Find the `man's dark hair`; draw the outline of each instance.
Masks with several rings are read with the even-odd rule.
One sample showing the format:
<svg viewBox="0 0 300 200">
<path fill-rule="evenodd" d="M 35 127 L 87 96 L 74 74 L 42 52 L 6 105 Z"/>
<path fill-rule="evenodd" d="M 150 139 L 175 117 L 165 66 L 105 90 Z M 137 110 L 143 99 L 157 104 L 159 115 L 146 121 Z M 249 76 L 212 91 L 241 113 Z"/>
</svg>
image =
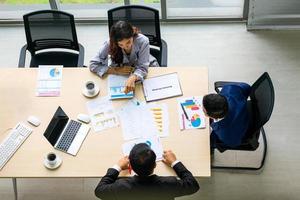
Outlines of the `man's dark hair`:
<svg viewBox="0 0 300 200">
<path fill-rule="evenodd" d="M 208 116 L 213 118 L 215 119 L 224 118 L 228 111 L 228 104 L 227 99 L 223 96 L 219 94 L 208 94 L 203 97 L 203 106 L 205 109 Z"/>
<path fill-rule="evenodd" d="M 130 164 L 135 173 L 137 173 L 139 176 L 144 177 L 148 176 L 151 174 L 152 174 L 156 164 L 156 156 L 153 150 L 145 143 L 138 143 L 140 144 L 136 144 L 132 149 L 129 155 L 129 158 Z"/>
</svg>

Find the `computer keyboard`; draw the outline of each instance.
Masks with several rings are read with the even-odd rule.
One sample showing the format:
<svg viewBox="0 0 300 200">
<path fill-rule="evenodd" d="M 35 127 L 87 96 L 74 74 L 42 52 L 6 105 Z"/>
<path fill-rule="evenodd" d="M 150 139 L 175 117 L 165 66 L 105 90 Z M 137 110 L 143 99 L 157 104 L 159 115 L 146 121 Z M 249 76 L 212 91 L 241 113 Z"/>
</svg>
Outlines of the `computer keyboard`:
<svg viewBox="0 0 300 200">
<path fill-rule="evenodd" d="M 77 122 L 78 121 L 71 120 L 64 132 L 57 146 L 58 149 L 62 150 L 67 152 L 73 141 L 79 129 L 80 129 L 81 123 Z"/>
<path fill-rule="evenodd" d="M 22 123 L 18 123 L 14 129 L 12 129 L 8 136 L 4 139 L 0 145 L 0 171 L 4 166 L 9 160 L 21 145 L 32 132 L 32 129 Z"/>
</svg>

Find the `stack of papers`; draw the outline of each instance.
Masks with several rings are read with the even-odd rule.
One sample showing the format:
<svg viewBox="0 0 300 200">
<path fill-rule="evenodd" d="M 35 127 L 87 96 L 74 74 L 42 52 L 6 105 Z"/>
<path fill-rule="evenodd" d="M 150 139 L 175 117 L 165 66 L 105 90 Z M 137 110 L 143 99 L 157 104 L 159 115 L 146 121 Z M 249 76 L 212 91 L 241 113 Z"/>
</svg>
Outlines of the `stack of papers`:
<svg viewBox="0 0 300 200">
<path fill-rule="evenodd" d="M 36 96 L 60 96 L 61 85 L 62 75 L 62 70 L 63 66 L 54 66 L 40 65 L 38 71 L 38 75 L 36 92 Z"/>
<path fill-rule="evenodd" d="M 124 93 L 126 80 L 128 79 L 128 76 L 114 75 L 109 75 L 108 78 L 108 90 L 110 98 L 111 99 L 120 99 L 129 98 L 133 98 L 134 94 L 133 91 L 126 94 Z"/>
<path fill-rule="evenodd" d="M 87 107 L 91 120 L 95 132 L 96 132 L 109 128 L 115 127 L 119 125 L 119 121 L 118 123 L 116 112 L 115 114 L 112 103 L 107 97 L 102 97 L 104 98 L 97 99 L 90 101 L 87 102 Z"/>
<path fill-rule="evenodd" d="M 148 138 L 148 137 L 157 135 L 158 131 L 155 125 L 154 119 L 152 114 L 147 106 L 141 104 L 137 105 L 135 101 L 129 101 L 118 113 L 122 125 L 122 129 L 123 135 L 124 140 L 130 140 L 140 138 Z"/>
<path fill-rule="evenodd" d="M 168 109 L 167 104 L 157 104 L 155 103 L 147 104 L 144 102 L 139 102 L 135 99 L 131 99 L 118 113 L 122 126 L 123 132 L 123 136 L 124 140 L 128 140 L 140 138 L 146 138 L 152 136 L 156 136 L 165 137 L 169 135 L 169 122 Z"/>
<path fill-rule="evenodd" d="M 124 155 L 129 155 L 131 150 L 134 145 L 140 143 L 144 143 L 148 144 L 155 153 L 157 157 L 157 161 L 162 159 L 163 151 L 161 142 L 159 137 L 164 137 L 169 135 L 169 121 L 167 105 L 165 104 L 147 104 L 144 102 L 139 102 L 135 99 L 132 99 L 118 112 L 122 126 L 124 140 L 132 140 L 125 143 L 122 147 Z"/>
<path fill-rule="evenodd" d="M 186 129 L 190 129 L 205 128 L 205 116 L 202 109 L 202 98 L 204 97 L 189 97 L 187 98 L 178 98 L 178 109 L 179 117 L 180 129 L 182 130 Z"/>
</svg>

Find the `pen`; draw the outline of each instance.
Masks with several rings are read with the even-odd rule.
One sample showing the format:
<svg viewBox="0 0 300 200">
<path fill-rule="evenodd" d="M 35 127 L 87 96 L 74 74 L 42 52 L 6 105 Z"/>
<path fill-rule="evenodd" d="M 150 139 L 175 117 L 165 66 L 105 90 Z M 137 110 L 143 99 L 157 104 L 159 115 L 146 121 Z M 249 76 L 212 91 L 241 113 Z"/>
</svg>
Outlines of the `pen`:
<svg viewBox="0 0 300 200">
<path fill-rule="evenodd" d="M 129 163 L 128 170 L 129 174 L 131 174 L 132 169 L 130 164 Z"/>
<path fill-rule="evenodd" d="M 181 102 L 180 104 L 182 109 L 187 120 L 189 120 L 188 116 L 185 110 L 183 105 L 182 104 Z"/>
</svg>

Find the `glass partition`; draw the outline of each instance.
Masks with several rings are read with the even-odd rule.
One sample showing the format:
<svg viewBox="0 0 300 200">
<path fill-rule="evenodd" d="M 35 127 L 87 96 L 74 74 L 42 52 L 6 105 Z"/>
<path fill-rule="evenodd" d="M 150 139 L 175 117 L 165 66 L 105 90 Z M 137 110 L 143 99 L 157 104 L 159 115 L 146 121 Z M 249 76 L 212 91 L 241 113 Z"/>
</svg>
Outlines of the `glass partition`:
<svg viewBox="0 0 300 200">
<path fill-rule="evenodd" d="M 222 18 L 242 18 L 243 14 L 243 10 L 244 0 L 57 0 L 59 3 L 59 8 L 64 11 L 72 13 L 76 19 L 86 19 L 91 20 L 96 19 L 105 21 L 107 17 L 107 10 L 114 7 L 126 4 L 146 5 L 158 9 L 161 16 L 164 16 L 164 19 L 185 19 Z M 50 9 L 49 0 L 0 0 L 0 20 L 12 19 L 21 20 L 24 14 L 35 10 Z"/>
<path fill-rule="evenodd" d="M 94 18 L 105 20 L 107 19 L 107 10 L 111 9 L 111 8 L 119 6 L 124 5 L 124 0 L 60 0 L 60 4 L 61 10 L 65 10 L 67 12 L 71 13 L 77 18 L 85 19 Z"/>
<path fill-rule="evenodd" d="M 243 12 L 244 0 L 183 0 L 167 0 L 167 19 L 184 19 L 207 18 L 242 18 Z"/>
</svg>

